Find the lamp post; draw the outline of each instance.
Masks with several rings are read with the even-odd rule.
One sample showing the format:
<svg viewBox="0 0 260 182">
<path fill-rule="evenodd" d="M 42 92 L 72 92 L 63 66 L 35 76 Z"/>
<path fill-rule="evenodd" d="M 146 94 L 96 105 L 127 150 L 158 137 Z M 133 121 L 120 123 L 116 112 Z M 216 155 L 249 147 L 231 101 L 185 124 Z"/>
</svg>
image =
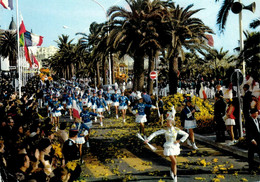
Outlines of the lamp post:
<svg viewBox="0 0 260 182">
<path fill-rule="evenodd" d="M 244 6 L 241 1 L 242 0 L 237 1 L 239 2 L 234 2 L 231 7 L 232 12 L 235 14 L 239 14 L 239 29 L 240 45 L 240 54 L 244 48 L 243 32 L 242 15 L 242 10 L 245 9 L 249 10 L 254 13 L 255 12 L 256 4 L 254 1 L 252 4 L 251 4 L 247 6 Z M 242 64 L 243 68 L 242 71 L 245 78 L 245 62 L 244 57 L 242 54 L 242 58 L 243 62 Z"/>
<path fill-rule="evenodd" d="M 112 85 L 112 72 L 111 65 L 110 52 L 108 57 L 109 65 L 109 84 Z M 109 19 L 105 9 L 103 5 L 96 0 L 91 0 L 100 6 L 104 12 L 106 17 L 107 23 L 109 20 Z M 116 2 L 117 4 L 120 0 Z M 108 33 L 109 35 L 109 32 Z"/>
</svg>

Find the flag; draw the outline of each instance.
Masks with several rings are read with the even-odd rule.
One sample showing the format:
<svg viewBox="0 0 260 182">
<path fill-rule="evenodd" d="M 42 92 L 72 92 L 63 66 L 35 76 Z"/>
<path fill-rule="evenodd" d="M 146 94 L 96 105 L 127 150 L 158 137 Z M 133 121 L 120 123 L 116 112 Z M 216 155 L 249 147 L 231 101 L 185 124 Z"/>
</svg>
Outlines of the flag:
<svg viewBox="0 0 260 182">
<path fill-rule="evenodd" d="M 35 56 L 32 54 L 33 62 L 33 68 L 38 69 L 39 69 L 39 64 Z"/>
<path fill-rule="evenodd" d="M 43 37 L 29 32 L 27 30 L 24 34 L 25 40 L 26 45 L 29 46 L 41 46 L 43 42 Z"/>
<path fill-rule="evenodd" d="M 32 33 L 31 34 L 32 46 L 41 46 L 43 42 L 43 37 L 38 35 L 36 35 Z"/>
<path fill-rule="evenodd" d="M 73 115 L 74 118 L 80 119 L 80 114 L 81 110 L 78 105 L 77 106 L 76 100 L 73 99 L 72 103 Z"/>
<path fill-rule="evenodd" d="M 30 64 L 30 68 L 32 68 L 32 63 L 29 52 L 28 48 L 25 44 L 24 46 L 24 50 L 26 61 Z"/>
<path fill-rule="evenodd" d="M 206 34 L 205 35 L 205 36 L 207 40 L 206 40 L 209 46 L 213 47 L 214 45 L 214 40 L 212 35 Z"/>
<path fill-rule="evenodd" d="M 13 8 L 13 0 L 0 0 L 0 4 L 5 8 L 9 10 L 12 10 Z"/>
<path fill-rule="evenodd" d="M 19 31 L 19 38 L 20 36 L 19 40 L 20 44 L 21 47 L 25 46 L 24 34 L 26 31 L 26 29 L 23 21 L 23 17 L 21 15 L 21 21 Z"/>
</svg>

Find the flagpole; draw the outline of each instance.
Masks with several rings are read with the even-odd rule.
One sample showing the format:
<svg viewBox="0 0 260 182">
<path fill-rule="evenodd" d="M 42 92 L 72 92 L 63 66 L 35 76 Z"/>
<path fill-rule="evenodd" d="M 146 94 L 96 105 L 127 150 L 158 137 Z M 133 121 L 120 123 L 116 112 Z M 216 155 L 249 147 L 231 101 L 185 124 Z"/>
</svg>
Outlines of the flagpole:
<svg viewBox="0 0 260 182">
<path fill-rule="evenodd" d="M 20 59 L 19 40 L 20 39 L 19 34 L 19 15 L 18 0 L 16 0 L 16 10 L 17 26 L 17 56 L 18 62 L 17 60 L 18 64 L 17 62 L 18 66 L 18 84 L 19 98 L 21 98 L 21 63 Z"/>
</svg>

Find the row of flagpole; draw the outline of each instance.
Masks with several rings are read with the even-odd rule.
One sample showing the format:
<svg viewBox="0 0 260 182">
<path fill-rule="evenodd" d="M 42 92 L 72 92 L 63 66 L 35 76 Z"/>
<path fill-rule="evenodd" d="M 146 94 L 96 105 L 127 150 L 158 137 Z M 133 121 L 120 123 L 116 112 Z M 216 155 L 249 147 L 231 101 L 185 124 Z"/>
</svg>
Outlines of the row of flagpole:
<svg viewBox="0 0 260 182">
<path fill-rule="evenodd" d="M 22 81 L 21 68 L 20 50 L 20 43 L 19 39 L 20 41 L 19 26 L 19 11 L 18 0 L 16 0 L 16 16 L 17 24 L 16 22 L 17 28 L 16 27 L 17 31 L 17 56 L 18 62 L 17 60 L 18 66 L 18 87 L 19 97 L 20 99 L 22 95 L 21 94 Z"/>
</svg>

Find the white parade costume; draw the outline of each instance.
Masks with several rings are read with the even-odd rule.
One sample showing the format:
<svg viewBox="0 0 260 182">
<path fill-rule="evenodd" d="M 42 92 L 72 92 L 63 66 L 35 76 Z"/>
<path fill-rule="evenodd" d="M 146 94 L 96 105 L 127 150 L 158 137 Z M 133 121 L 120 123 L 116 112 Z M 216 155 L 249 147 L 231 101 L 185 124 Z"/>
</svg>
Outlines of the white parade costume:
<svg viewBox="0 0 260 182">
<path fill-rule="evenodd" d="M 176 127 L 174 127 L 172 126 L 171 128 L 163 129 L 157 131 L 153 133 L 147 138 L 148 142 L 154 138 L 156 136 L 163 134 L 165 134 L 165 137 L 166 141 L 163 146 L 164 148 L 164 154 L 165 156 L 178 155 L 180 154 L 180 144 L 178 143 L 175 144 L 174 141 L 175 143 L 178 134 L 183 135 L 180 141 L 183 142 L 187 139 L 189 135 L 185 132 Z"/>
</svg>

